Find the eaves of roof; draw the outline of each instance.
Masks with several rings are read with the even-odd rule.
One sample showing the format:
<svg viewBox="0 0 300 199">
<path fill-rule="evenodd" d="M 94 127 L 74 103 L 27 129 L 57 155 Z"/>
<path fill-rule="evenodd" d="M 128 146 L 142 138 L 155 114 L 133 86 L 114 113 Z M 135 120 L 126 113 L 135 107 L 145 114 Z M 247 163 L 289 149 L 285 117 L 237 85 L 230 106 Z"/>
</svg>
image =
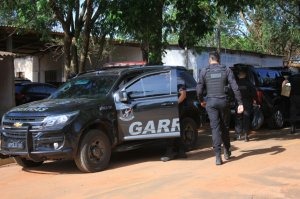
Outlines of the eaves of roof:
<svg viewBox="0 0 300 199">
<path fill-rule="evenodd" d="M 4 51 L 0 51 L 0 57 L 12 56 L 16 56 L 16 54 L 14 53 Z"/>
</svg>

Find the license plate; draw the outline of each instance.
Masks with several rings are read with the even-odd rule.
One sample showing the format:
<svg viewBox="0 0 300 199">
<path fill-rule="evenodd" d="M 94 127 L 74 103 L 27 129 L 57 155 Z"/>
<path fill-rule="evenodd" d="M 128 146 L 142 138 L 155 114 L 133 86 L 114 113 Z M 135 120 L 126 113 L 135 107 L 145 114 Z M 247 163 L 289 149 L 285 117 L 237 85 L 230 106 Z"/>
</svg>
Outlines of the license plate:
<svg viewBox="0 0 300 199">
<path fill-rule="evenodd" d="M 19 149 L 23 149 L 24 147 L 24 143 L 21 141 L 11 141 L 7 143 L 7 147 L 10 148 Z"/>
</svg>

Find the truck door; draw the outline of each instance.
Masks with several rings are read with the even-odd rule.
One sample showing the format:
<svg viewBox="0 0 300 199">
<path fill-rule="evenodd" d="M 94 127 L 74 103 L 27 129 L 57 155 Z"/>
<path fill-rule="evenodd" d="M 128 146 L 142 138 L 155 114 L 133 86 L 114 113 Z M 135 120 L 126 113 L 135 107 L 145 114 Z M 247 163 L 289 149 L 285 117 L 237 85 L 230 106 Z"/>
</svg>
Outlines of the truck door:
<svg viewBox="0 0 300 199">
<path fill-rule="evenodd" d="M 180 131 L 178 107 L 177 78 L 172 78 L 172 70 L 161 72 L 154 72 L 142 75 L 131 81 L 122 88 L 118 92 L 115 96 L 115 100 L 118 119 L 118 126 L 119 136 L 124 138 L 126 140 L 151 139 L 167 137 L 180 137 Z"/>
</svg>

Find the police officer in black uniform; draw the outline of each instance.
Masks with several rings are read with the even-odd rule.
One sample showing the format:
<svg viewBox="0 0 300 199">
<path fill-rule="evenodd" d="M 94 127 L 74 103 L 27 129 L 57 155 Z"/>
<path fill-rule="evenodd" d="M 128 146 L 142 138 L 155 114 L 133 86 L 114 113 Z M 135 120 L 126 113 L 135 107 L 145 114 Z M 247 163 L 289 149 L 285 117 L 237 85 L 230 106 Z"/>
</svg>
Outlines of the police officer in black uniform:
<svg viewBox="0 0 300 199">
<path fill-rule="evenodd" d="M 175 138 L 170 138 L 167 143 L 167 147 L 166 152 L 161 158 L 161 161 L 165 162 L 171 160 L 178 158 L 187 158 L 186 151 L 182 138 L 183 137 L 179 137 Z M 186 99 L 187 95 L 185 86 L 185 82 L 182 81 L 184 80 L 178 79 L 178 86 L 177 84 L 178 90 L 178 103 L 179 115 L 181 115 L 182 110 L 184 107 L 186 103 Z"/>
<path fill-rule="evenodd" d="M 210 126 L 212 130 L 212 134 L 213 146 L 216 157 L 216 165 L 222 165 L 221 150 L 221 146 L 223 141 L 224 149 L 224 157 L 227 161 L 231 156 L 230 145 L 230 141 L 228 125 L 226 125 L 226 121 L 228 116 L 230 112 L 229 103 L 227 94 L 229 85 L 234 93 L 234 95 L 238 104 L 238 113 L 243 113 L 243 108 L 240 91 L 239 90 L 232 71 L 228 68 L 224 66 L 219 64 L 220 58 L 218 52 L 210 52 L 209 55 L 209 66 L 205 69 L 201 70 L 199 80 L 197 87 L 197 94 L 200 101 L 201 105 L 206 107 L 210 122 Z M 203 99 L 204 88 L 206 91 L 206 103 Z"/>
<path fill-rule="evenodd" d="M 300 85 L 300 73 L 299 69 L 295 68 L 292 69 L 292 73 L 290 76 L 288 81 L 289 81 L 291 85 L 290 98 L 289 120 L 290 122 L 291 128 L 291 132 L 292 134 L 296 132 L 296 125 L 300 120 L 300 103 L 299 105 L 300 97 L 300 90 L 298 86 Z"/>
<path fill-rule="evenodd" d="M 240 67 L 238 73 L 237 83 L 242 97 L 242 101 L 244 108 L 244 112 L 240 114 L 236 114 L 235 125 L 236 140 L 240 140 L 242 139 L 242 135 L 240 134 L 244 134 L 244 140 L 247 142 L 249 140 L 248 135 L 250 130 L 251 124 L 251 116 L 253 112 L 253 103 L 257 102 L 256 101 L 255 99 L 256 95 L 256 89 L 252 82 L 247 78 L 247 71 L 245 67 Z"/>
</svg>

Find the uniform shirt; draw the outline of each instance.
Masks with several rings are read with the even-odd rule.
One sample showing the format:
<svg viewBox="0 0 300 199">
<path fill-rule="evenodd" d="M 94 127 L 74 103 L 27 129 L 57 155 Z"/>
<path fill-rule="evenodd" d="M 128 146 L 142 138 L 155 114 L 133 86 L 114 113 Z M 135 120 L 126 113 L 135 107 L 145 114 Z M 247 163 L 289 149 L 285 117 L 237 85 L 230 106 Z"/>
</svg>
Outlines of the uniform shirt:
<svg viewBox="0 0 300 199">
<path fill-rule="evenodd" d="M 234 76 L 232 70 L 226 67 L 226 73 L 228 82 L 231 88 L 234 93 L 235 98 L 238 104 L 238 105 L 242 105 L 241 93 L 240 92 Z M 197 86 L 197 95 L 200 101 L 203 101 L 203 95 L 206 82 L 205 81 L 206 69 L 202 69 L 204 70 L 201 70 L 199 80 Z M 218 67 L 222 67 L 221 65 L 217 64 L 212 64 L 208 66 L 208 67 L 212 69 Z"/>
<path fill-rule="evenodd" d="M 289 81 L 291 84 L 291 91 L 290 95 L 293 96 L 300 96 L 300 74 L 293 74 L 289 77 Z"/>
</svg>

